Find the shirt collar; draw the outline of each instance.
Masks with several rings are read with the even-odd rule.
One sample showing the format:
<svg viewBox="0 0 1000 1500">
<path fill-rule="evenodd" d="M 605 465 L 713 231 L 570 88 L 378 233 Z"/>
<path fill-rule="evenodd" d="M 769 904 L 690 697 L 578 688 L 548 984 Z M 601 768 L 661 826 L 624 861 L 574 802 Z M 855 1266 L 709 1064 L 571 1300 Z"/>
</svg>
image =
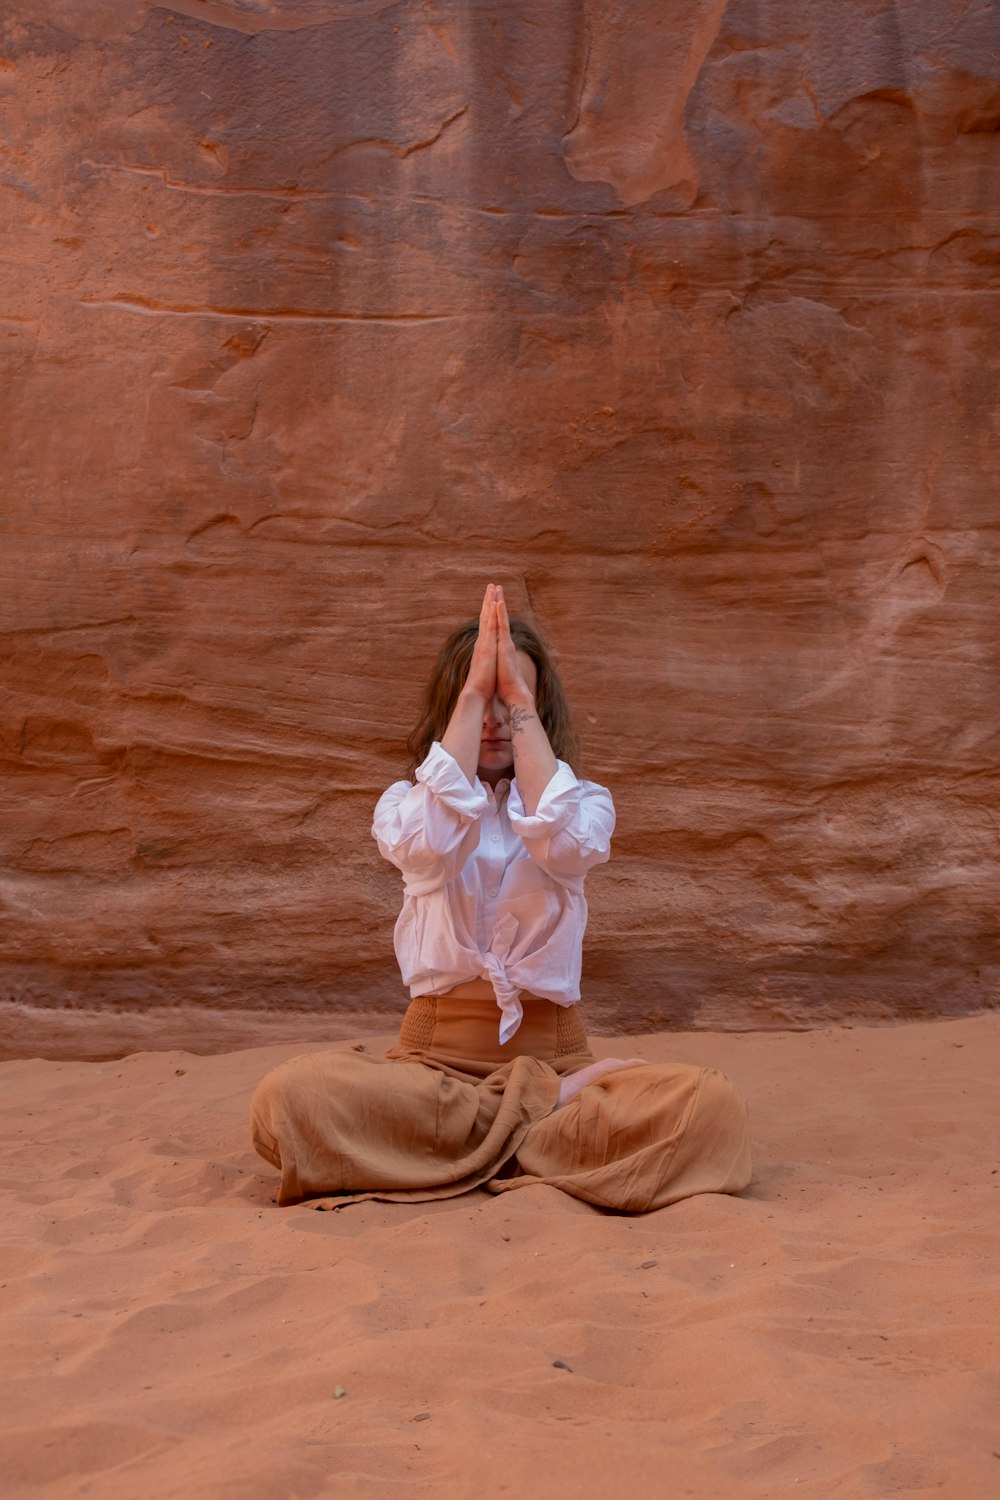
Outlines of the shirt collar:
<svg viewBox="0 0 1000 1500">
<path fill-rule="evenodd" d="M 498 808 L 506 799 L 509 793 L 512 779 L 504 778 L 498 781 L 495 790 L 487 783 L 483 784 L 488 799 L 491 805 Z"/>
</svg>

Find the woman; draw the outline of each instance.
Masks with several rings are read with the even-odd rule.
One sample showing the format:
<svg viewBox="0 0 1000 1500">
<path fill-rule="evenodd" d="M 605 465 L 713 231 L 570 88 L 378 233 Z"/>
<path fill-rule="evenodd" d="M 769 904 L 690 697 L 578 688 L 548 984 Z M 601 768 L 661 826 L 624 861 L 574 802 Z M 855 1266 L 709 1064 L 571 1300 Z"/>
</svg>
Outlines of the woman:
<svg viewBox="0 0 1000 1500">
<path fill-rule="evenodd" d="M 479 620 L 457 630 L 445 645 L 428 688 L 424 717 L 409 740 L 412 779 L 394 783 L 377 803 L 373 831 L 381 852 L 404 874 L 404 903 L 395 931 L 396 955 L 412 997 L 396 1044 L 381 1060 L 356 1052 L 328 1052 L 293 1058 L 266 1077 L 253 1095 L 252 1132 L 257 1151 L 281 1171 L 280 1205 L 323 1194 L 344 1195 L 327 1206 L 365 1198 L 417 1201 L 458 1194 L 482 1185 L 497 1193 L 544 1181 L 593 1204 L 621 1211 L 649 1210 L 702 1191 L 738 1192 L 751 1179 L 746 1105 L 734 1086 L 717 1070 L 616 1058 L 594 1062 L 577 1006 L 586 908 L 583 887 L 587 870 L 607 860 L 615 812 L 607 789 L 576 777 L 568 762 L 574 742 L 562 690 L 548 653 L 531 628 L 509 618 L 501 587 L 488 585 Z"/>
</svg>

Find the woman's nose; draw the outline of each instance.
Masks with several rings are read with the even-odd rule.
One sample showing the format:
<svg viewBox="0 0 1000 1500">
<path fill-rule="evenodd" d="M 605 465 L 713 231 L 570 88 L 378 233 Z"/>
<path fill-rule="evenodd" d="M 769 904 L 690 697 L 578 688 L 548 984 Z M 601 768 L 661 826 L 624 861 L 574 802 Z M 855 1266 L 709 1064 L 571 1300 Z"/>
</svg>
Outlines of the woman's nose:
<svg viewBox="0 0 1000 1500">
<path fill-rule="evenodd" d="M 499 697 L 495 696 L 487 706 L 484 717 L 485 724 L 492 729 L 502 726 L 506 720 L 506 710 Z"/>
</svg>

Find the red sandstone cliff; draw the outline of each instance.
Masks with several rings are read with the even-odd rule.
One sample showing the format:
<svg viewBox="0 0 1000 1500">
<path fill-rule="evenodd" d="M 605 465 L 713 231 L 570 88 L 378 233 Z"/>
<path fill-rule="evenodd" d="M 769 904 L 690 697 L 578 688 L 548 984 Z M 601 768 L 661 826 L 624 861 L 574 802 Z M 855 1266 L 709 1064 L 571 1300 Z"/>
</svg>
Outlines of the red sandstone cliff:
<svg viewBox="0 0 1000 1500">
<path fill-rule="evenodd" d="M 556 646 L 586 736 L 586 772 L 614 789 L 620 813 L 616 860 L 592 879 L 588 987 L 598 1024 L 769 1025 L 857 1015 L 948 1014 L 996 1002 L 998 975 L 997 266 L 1000 42 L 996 12 L 970 2 L 813 0 L 510 0 L 385 4 L 370 0 L 10 1 L 0 25 L 3 471 L 0 942 L 8 1038 L 31 1033 L 20 1007 L 110 1006 L 391 1011 L 400 1001 L 390 950 L 398 883 L 367 837 L 373 801 L 391 778 L 436 641 L 496 576 Z"/>
</svg>

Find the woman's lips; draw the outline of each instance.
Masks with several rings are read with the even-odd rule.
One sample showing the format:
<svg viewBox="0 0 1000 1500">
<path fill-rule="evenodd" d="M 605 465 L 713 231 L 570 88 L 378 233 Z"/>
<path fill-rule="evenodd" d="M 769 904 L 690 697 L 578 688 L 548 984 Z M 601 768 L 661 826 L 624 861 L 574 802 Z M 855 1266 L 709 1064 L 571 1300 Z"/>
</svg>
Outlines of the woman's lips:
<svg viewBox="0 0 1000 1500">
<path fill-rule="evenodd" d="M 488 738 L 481 741 L 481 745 L 486 748 L 500 748 L 504 747 L 510 743 L 509 740 Z"/>
</svg>

